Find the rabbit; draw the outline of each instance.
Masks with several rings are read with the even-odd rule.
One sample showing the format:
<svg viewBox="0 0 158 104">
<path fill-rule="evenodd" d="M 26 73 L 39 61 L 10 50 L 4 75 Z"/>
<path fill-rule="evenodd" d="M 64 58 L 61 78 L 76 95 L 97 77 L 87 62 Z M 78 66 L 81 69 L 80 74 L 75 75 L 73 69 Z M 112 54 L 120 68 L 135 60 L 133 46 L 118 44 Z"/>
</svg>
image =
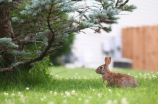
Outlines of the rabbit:
<svg viewBox="0 0 158 104">
<path fill-rule="evenodd" d="M 95 73 L 102 74 L 102 80 L 104 84 L 104 81 L 107 81 L 107 86 L 111 86 L 122 87 L 128 88 L 126 87 L 134 87 L 138 86 L 137 82 L 132 76 L 124 74 L 122 74 L 114 72 L 110 72 L 108 65 L 111 63 L 111 57 L 108 58 L 107 56 L 105 59 L 105 64 L 104 64 L 100 66 L 95 70 L 97 72 Z"/>
</svg>

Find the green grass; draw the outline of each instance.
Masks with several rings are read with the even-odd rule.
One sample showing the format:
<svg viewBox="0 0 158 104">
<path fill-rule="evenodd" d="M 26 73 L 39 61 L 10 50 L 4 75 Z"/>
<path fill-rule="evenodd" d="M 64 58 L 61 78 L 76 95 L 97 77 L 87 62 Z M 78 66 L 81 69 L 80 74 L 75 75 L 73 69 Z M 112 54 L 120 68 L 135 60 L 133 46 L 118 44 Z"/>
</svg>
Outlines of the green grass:
<svg viewBox="0 0 158 104">
<path fill-rule="evenodd" d="M 4 81 L 0 80 L 1 81 L 0 88 L 0 104 L 158 104 L 158 99 L 157 101 L 158 95 L 158 76 L 156 73 L 150 72 L 139 71 L 131 70 L 111 70 L 117 72 L 129 74 L 135 77 L 139 85 L 138 87 L 134 88 L 122 88 L 108 87 L 108 88 L 102 84 L 102 82 L 101 75 L 95 73 L 95 70 L 93 69 L 80 68 L 70 69 L 62 67 L 50 67 L 49 70 L 51 80 L 46 79 L 48 78 L 43 77 L 43 79 L 39 80 L 35 78 L 27 78 L 26 77 L 27 81 L 20 80 L 16 80 L 12 79 L 11 81 Z M 41 76 L 42 78 L 42 74 L 40 74 Z"/>
</svg>

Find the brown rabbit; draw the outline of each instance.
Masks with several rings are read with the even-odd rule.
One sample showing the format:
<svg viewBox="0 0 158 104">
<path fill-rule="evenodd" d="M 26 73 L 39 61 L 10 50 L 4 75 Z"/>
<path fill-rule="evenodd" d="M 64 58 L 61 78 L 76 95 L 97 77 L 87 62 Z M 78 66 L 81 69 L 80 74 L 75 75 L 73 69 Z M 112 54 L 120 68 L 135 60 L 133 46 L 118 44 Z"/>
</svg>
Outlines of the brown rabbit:
<svg viewBox="0 0 158 104">
<path fill-rule="evenodd" d="M 108 66 L 111 62 L 111 57 L 108 58 L 107 56 L 105 59 L 105 64 L 100 66 L 96 69 L 96 73 L 101 74 L 102 74 L 102 79 L 104 84 L 105 79 L 107 82 L 107 86 L 111 86 L 122 87 L 126 87 L 124 88 L 129 87 L 134 87 L 138 86 L 137 82 L 136 81 L 133 77 L 129 75 L 123 74 L 112 72 L 111 73 Z"/>
</svg>

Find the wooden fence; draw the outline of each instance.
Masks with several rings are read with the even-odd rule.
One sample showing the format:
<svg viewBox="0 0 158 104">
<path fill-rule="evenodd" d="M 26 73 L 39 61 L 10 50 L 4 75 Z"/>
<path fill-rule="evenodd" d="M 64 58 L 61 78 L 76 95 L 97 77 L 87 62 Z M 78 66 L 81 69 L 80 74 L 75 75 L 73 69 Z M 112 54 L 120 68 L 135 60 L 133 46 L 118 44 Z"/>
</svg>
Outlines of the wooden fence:
<svg viewBox="0 0 158 104">
<path fill-rule="evenodd" d="M 158 26 L 147 26 L 143 27 L 129 28 L 124 28 L 122 31 L 122 35 L 123 53 L 123 57 L 125 57 L 133 60 L 133 63 L 132 68 L 137 69 L 142 69 L 147 70 L 158 71 Z"/>
</svg>

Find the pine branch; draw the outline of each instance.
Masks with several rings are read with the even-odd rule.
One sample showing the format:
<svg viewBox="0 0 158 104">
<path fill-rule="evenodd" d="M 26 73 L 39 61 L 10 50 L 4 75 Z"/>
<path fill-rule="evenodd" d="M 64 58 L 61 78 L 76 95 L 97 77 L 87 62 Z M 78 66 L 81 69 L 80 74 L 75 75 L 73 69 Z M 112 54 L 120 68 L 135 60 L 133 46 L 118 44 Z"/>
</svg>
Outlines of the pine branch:
<svg viewBox="0 0 158 104">
<path fill-rule="evenodd" d="M 47 19 L 48 27 L 50 30 L 53 36 L 51 38 L 48 43 L 48 45 L 42 53 L 38 56 L 27 61 L 22 62 L 18 62 L 14 64 L 8 68 L 0 68 L 0 72 L 11 71 L 13 71 L 15 67 L 19 66 L 20 65 L 28 65 L 34 62 L 42 60 L 45 56 L 54 51 L 60 48 L 58 47 L 57 47 L 49 51 L 50 47 L 51 48 L 53 41 L 54 43 L 55 35 L 53 29 L 51 27 L 50 23 L 50 19 L 51 11 L 53 6 L 52 4 L 48 14 Z"/>
<path fill-rule="evenodd" d="M 40 55 L 34 58 L 27 61 L 22 62 L 18 62 L 7 68 L 0 68 L 0 72 L 14 71 L 12 70 L 16 69 L 14 68 L 20 65 L 28 65 L 37 61 L 39 61 L 43 59 L 43 58 L 56 50 L 60 48 L 61 47 L 57 47 L 53 49 L 48 51 L 46 54 L 43 54 L 44 52 Z"/>
<path fill-rule="evenodd" d="M 116 4 L 115 5 L 116 8 L 118 5 L 119 0 L 117 0 Z"/>
<path fill-rule="evenodd" d="M 125 2 L 118 7 L 119 8 L 123 7 L 126 3 L 128 3 L 129 0 L 126 0 Z"/>
<path fill-rule="evenodd" d="M 48 51 L 47 54 L 48 55 L 56 50 L 61 48 L 63 46 L 57 46 L 57 47 L 53 49 Z"/>
</svg>

